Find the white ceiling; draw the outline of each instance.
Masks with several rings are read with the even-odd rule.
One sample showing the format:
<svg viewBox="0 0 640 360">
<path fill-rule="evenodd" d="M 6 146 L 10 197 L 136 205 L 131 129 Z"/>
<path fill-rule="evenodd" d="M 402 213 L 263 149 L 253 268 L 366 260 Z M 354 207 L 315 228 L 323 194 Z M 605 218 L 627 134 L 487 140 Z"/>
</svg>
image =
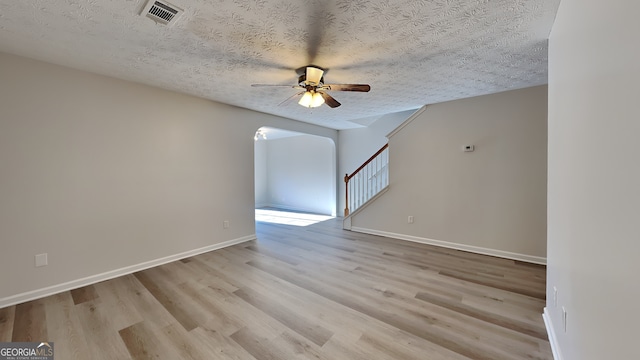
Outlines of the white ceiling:
<svg viewBox="0 0 640 360">
<path fill-rule="evenodd" d="M 178 0 L 168 1 L 184 10 L 183 16 L 170 28 L 139 15 L 147 0 L 6 0 L 0 2 L 0 51 L 11 53 L 190 94 L 220 102 L 337 129 L 359 127 L 369 119 L 389 113 L 419 108 L 423 105 L 547 83 L 547 40 L 560 0 Z M 325 76 L 325 83 L 368 83 L 372 88 L 369 93 L 330 92 L 343 106 L 334 109 L 324 106 L 314 109 L 303 108 L 295 102 L 277 106 L 298 91 L 288 87 L 254 88 L 251 83 L 287 84 L 296 85 L 297 79 L 295 69 L 312 63 L 330 70 Z"/>
</svg>

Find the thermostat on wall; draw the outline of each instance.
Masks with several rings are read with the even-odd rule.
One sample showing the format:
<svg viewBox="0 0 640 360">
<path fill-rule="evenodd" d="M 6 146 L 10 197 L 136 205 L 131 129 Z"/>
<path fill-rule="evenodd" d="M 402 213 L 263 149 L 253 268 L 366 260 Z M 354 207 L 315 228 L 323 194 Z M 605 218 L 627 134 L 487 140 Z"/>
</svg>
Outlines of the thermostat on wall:
<svg viewBox="0 0 640 360">
<path fill-rule="evenodd" d="M 473 152 L 475 150 L 475 146 L 473 145 L 464 145 L 462 148 L 463 151 L 466 152 Z"/>
</svg>

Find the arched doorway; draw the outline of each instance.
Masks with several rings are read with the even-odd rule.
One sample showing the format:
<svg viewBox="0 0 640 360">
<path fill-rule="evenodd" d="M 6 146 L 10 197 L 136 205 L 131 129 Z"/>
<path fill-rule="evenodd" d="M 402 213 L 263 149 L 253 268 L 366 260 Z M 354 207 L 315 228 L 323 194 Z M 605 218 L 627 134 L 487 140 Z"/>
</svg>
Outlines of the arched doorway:
<svg viewBox="0 0 640 360">
<path fill-rule="evenodd" d="M 255 199 L 256 209 L 273 209 L 328 216 L 336 216 L 336 150 L 332 139 L 324 137 L 268 127 L 261 127 L 256 133 L 254 150 L 255 184 Z"/>
</svg>

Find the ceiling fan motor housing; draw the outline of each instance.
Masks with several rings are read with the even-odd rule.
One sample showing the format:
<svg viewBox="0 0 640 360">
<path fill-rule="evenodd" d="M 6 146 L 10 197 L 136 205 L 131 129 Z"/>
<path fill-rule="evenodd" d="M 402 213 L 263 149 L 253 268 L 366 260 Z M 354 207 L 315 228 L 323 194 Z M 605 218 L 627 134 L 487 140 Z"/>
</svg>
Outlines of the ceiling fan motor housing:
<svg viewBox="0 0 640 360">
<path fill-rule="evenodd" d="M 310 65 L 297 69 L 296 72 L 299 76 L 299 85 L 304 86 L 312 85 L 313 86 L 318 86 L 324 83 L 324 79 L 323 77 L 326 72 L 326 70 L 318 66 L 313 65 Z"/>
<path fill-rule="evenodd" d="M 300 75 L 298 80 L 298 84 L 303 87 L 306 87 L 310 84 L 307 84 L 306 79 L 306 74 L 302 74 L 304 75 Z M 321 77 L 319 83 L 314 86 L 322 86 L 324 83 L 324 77 Z"/>
</svg>

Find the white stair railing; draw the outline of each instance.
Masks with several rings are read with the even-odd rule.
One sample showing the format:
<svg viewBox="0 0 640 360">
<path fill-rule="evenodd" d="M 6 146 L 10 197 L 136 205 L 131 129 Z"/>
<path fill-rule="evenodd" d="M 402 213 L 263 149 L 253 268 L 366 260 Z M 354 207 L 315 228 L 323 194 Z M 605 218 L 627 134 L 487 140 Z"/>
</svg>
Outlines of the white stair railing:
<svg viewBox="0 0 640 360">
<path fill-rule="evenodd" d="M 346 174 L 344 179 L 346 188 L 345 195 L 345 205 L 344 216 L 347 216 L 365 203 L 387 186 L 389 181 L 388 176 L 388 144 L 386 144 L 366 161 L 355 171 L 351 175 Z"/>
</svg>

